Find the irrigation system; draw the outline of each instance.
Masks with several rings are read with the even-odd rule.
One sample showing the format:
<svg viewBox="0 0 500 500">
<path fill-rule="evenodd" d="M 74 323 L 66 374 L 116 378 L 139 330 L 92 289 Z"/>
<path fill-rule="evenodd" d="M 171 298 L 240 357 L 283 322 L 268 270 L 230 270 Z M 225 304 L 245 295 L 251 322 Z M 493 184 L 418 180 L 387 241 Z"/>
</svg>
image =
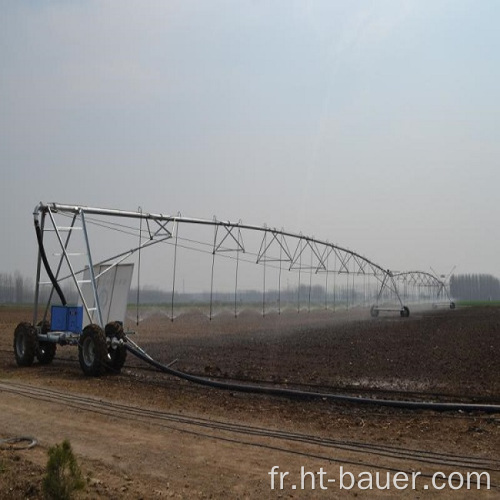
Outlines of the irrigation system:
<svg viewBox="0 0 500 500">
<path fill-rule="evenodd" d="M 165 307 L 171 320 L 190 307 L 203 308 L 210 319 L 222 310 L 231 310 L 236 317 L 245 308 L 260 309 L 263 315 L 273 312 L 280 314 L 285 310 L 308 311 L 316 309 L 336 310 L 363 307 L 375 318 L 382 312 L 395 313 L 408 318 L 412 304 L 444 305 L 454 308 L 445 282 L 435 275 L 422 271 L 394 272 L 358 253 L 328 241 L 280 229 L 214 219 L 201 219 L 144 212 L 141 208 L 131 211 L 52 203 L 39 203 L 34 210 L 34 223 L 38 245 L 33 321 L 19 323 L 14 334 L 14 351 L 18 365 L 30 366 L 36 357 L 41 364 L 52 363 L 57 345 L 78 345 L 80 367 L 87 376 L 99 376 L 107 370 L 121 371 L 128 352 L 167 373 L 206 385 L 250 392 L 263 392 L 294 397 L 303 396 L 299 391 L 227 384 L 179 372 L 157 362 L 132 341 L 123 328 L 132 284 L 136 285 L 137 319 L 138 323 L 143 276 L 153 276 L 168 284 Z M 315 394 L 319 396 L 346 400 L 345 396 Z"/>
</svg>

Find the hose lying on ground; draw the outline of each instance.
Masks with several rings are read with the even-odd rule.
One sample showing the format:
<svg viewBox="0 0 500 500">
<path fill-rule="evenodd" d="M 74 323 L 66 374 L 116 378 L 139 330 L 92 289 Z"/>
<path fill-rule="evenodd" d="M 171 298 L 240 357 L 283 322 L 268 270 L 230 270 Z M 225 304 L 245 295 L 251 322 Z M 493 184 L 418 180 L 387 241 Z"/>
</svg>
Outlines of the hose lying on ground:
<svg viewBox="0 0 500 500">
<path fill-rule="evenodd" d="M 176 370 L 155 360 L 135 344 L 129 340 L 125 344 L 128 351 L 137 357 L 161 371 L 171 375 L 197 384 L 214 388 L 239 392 L 270 395 L 298 399 L 318 399 L 360 404 L 367 404 L 406 409 L 442 411 L 452 411 L 500 413 L 500 405 L 473 403 L 442 403 L 426 401 L 422 402 L 399 400 L 392 400 L 369 398 L 327 393 L 312 392 L 290 389 L 217 381 Z"/>
<path fill-rule="evenodd" d="M 38 442 L 35 438 L 28 436 L 21 436 L 17 437 L 13 437 L 4 439 L 0 439 L 0 449 L 14 449 L 19 450 L 24 449 L 28 449 L 32 448 L 38 444 Z M 25 443 L 22 445 L 17 445 L 20 443 Z"/>
</svg>

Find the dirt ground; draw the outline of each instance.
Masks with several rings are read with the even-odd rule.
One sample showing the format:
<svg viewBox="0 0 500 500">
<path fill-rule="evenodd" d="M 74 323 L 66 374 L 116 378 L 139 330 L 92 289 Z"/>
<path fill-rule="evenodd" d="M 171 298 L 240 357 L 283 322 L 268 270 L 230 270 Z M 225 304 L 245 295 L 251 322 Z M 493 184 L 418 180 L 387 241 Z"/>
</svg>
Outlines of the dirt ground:
<svg viewBox="0 0 500 500">
<path fill-rule="evenodd" d="M 11 348 L 16 323 L 31 320 L 32 309 L 1 307 L 0 312 L 0 437 L 33 436 L 39 444 L 28 451 L 0 446 L 0 499 L 42 498 L 42 481 L 49 447 L 69 439 L 85 477 L 85 488 L 76 496 L 83 499 L 218 498 L 334 498 L 344 497 L 465 498 L 471 494 L 458 482 L 475 472 L 489 473 L 489 490 L 485 474 L 476 498 L 500 498 L 500 413 L 395 409 L 377 405 L 337 402 L 327 398 L 295 399 L 208 388 L 160 373 L 130 355 L 121 374 L 89 379 L 80 370 L 77 347 L 59 347 L 52 365 L 18 368 Z M 221 381 L 258 384 L 277 384 L 285 388 L 387 399 L 500 404 L 500 308 L 493 307 L 416 310 L 406 319 L 387 312 L 374 320 L 366 309 L 332 312 L 270 314 L 263 317 L 254 312 L 244 311 L 236 318 L 224 312 L 211 320 L 197 313 L 183 314 L 171 322 L 160 309 L 143 309 L 139 327 L 130 319 L 129 328 L 137 332 L 131 337 L 156 359 L 177 369 Z M 369 489 L 368 477 L 378 476 L 392 481 L 388 490 Z M 415 488 L 410 480 L 405 489 L 397 489 L 394 474 L 415 474 Z M 432 477 L 437 471 L 453 478 L 451 484 L 436 481 L 441 490 L 433 488 Z M 285 473 L 281 490 L 279 472 Z"/>
</svg>

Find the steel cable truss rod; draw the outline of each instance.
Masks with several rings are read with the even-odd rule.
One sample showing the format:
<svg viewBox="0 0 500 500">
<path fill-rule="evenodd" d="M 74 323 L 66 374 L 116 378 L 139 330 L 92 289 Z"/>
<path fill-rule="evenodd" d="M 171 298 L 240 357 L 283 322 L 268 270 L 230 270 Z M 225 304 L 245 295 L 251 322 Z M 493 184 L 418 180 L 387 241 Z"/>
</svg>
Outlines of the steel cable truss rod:
<svg viewBox="0 0 500 500">
<path fill-rule="evenodd" d="M 170 236 L 165 236 L 165 237 L 152 241 L 148 240 L 133 248 L 94 263 L 95 267 L 110 263 L 105 269 L 95 276 L 96 280 L 112 270 L 115 267 L 136 253 L 140 252 L 141 250 L 150 247 L 159 243 L 163 243 L 173 238 Z M 73 270 L 73 274 L 68 274 L 61 277 L 56 276 L 58 282 L 63 282 L 75 276 L 83 274 L 87 268 L 85 267 L 77 270 Z M 64 257 L 64 252 L 62 256 Z"/>
<path fill-rule="evenodd" d="M 85 271 L 72 269 L 66 251 L 67 241 L 63 244 L 53 218 L 53 214 L 60 214 L 69 217 L 80 217 L 85 228 L 85 219 L 89 224 L 92 216 L 128 219 L 137 219 L 145 223 L 147 229 L 143 230 L 146 242 L 141 242 L 138 247 L 105 260 L 101 260 L 99 264 L 129 256 L 148 246 L 171 239 L 175 228 L 175 247 L 179 246 L 178 228 L 180 224 L 214 227 L 214 235 L 211 252 L 214 259 L 216 254 L 246 253 L 252 255 L 244 241 L 242 231 L 246 230 L 253 234 L 262 233 L 260 245 L 254 254 L 257 264 L 279 263 L 280 270 L 283 263 L 290 271 L 304 271 L 315 274 L 330 273 L 366 276 L 374 276 L 380 285 L 376 309 L 384 291 L 395 297 L 401 308 L 401 312 L 410 311 L 404 306 L 398 285 L 403 281 L 403 285 L 435 287 L 438 291 L 436 295 L 447 292 L 443 282 L 428 273 L 416 271 L 404 273 L 394 273 L 358 253 L 329 242 L 304 235 L 274 228 L 225 221 L 185 217 L 179 215 L 165 215 L 161 213 L 150 213 L 142 211 L 128 211 L 53 203 L 45 204 L 41 202 L 34 211 L 35 220 L 46 214 L 50 216 L 64 255 L 70 269 L 70 275 L 58 279 L 59 282 L 71 277 L 75 280 L 75 275 Z M 112 221 L 91 221 L 105 228 L 128 227 Z M 311 258 L 303 258 L 307 250 Z M 330 267 L 334 261 L 334 268 Z"/>
<path fill-rule="evenodd" d="M 287 231 L 272 229 L 265 226 L 260 226 L 224 221 L 159 214 L 108 209 L 83 206 L 77 206 L 54 203 L 45 204 L 40 203 L 35 210 L 41 213 L 47 212 L 72 214 L 84 212 L 86 214 L 147 220 L 154 221 L 158 223 L 165 222 L 192 224 L 223 227 L 230 233 L 224 239 L 230 236 L 236 244 L 235 250 L 245 252 L 245 247 L 240 237 L 235 237 L 232 233 L 233 227 L 242 230 L 249 230 L 272 234 L 299 240 L 294 253 L 289 251 L 286 243 L 279 242 L 279 246 L 283 245 L 283 250 L 292 267 L 296 265 L 300 255 L 300 251 L 305 243 L 310 247 L 318 259 L 319 269 L 326 270 L 325 266 L 326 258 L 322 257 L 318 247 L 323 246 L 336 253 L 341 265 L 340 271 L 349 273 L 348 264 L 352 258 L 358 265 L 358 273 L 363 274 L 367 264 L 372 270 L 372 274 L 383 274 L 387 272 L 383 267 L 357 253 L 329 242 Z M 267 254 L 267 250 L 259 254 L 258 261 L 263 260 Z M 221 251 L 222 240 L 216 247 L 216 252 Z M 360 261 L 365 264 L 359 266 Z M 166 224 L 161 227 L 165 228 Z"/>
<path fill-rule="evenodd" d="M 409 284 L 419 286 L 417 285 L 423 286 L 439 288 L 445 285 L 443 282 L 435 276 L 429 273 L 422 271 L 406 271 L 406 272 L 393 273 L 394 278 L 399 281 L 405 281 Z"/>
<path fill-rule="evenodd" d="M 405 287 L 419 287 L 427 289 L 429 293 L 435 292 L 436 302 L 442 299 L 444 302 L 446 298 L 451 309 L 455 309 L 455 304 L 452 300 L 445 282 L 437 277 L 436 275 L 423 271 L 409 271 L 395 274 L 394 277 L 397 281 L 403 282 Z"/>
</svg>

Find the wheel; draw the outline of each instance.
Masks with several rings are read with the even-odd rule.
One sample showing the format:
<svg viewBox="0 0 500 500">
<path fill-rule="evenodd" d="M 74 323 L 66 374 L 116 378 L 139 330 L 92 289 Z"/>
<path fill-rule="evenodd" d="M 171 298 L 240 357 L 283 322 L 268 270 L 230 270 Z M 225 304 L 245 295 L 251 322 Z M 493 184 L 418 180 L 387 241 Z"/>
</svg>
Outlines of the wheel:
<svg viewBox="0 0 500 500">
<path fill-rule="evenodd" d="M 13 344 L 16 361 L 19 366 L 31 366 L 34 360 L 35 355 L 37 351 L 37 342 L 38 344 L 36 330 L 30 323 L 24 322 L 20 322 L 16 328 L 14 334 L 14 340 Z"/>
<path fill-rule="evenodd" d="M 49 364 L 52 362 L 56 352 L 57 347 L 56 343 L 44 341 L 39 341 L 36 356 L 40 364 L 45 365 Z M 40 332 L 45 335 L 50 329 L 50 323 L 46 320 L 38 323 L 37 327 L 40 327 Z"/>
<path fill-rule="evenodd" d="M 124 365 L 125 361 L 126 361 L 127 351 L 124 344 L 120 344 L 113 347 L 112 342 L 114 338 L 116 339 L 125 341 L 125 336 L 122 324 L 117 321 L 106 324 L 105 330 L 105 336 L 111 338 L 111 343 L 108 349 L 108 354 L 107 367 L 111 373 L 119 373 Z"/>
<path fill-rule="evenodd" d="M 408 307 L 406 306 L 405 306 L 401 309 L 400 313 L 401 317 L 409 317 L 410 315 L 410 311 Z"/>
<path fill-rule="evenodd" d="M 92 376 L 100 376 L 104 371 L 108 357 L 106 341 L 102 328 L 95 324 L 90 324 L 85 327 L 81 335 L 78 346 L 79 348 L 79 360 L 81 368 L 85 375 Z"/>
<path fill-rule="evenodd" d="M 374 316 L 374 318 L 379 316 L 379 311 L 377 307 L 378 306 L 373 305 L 370 310 L 370 313 L 373 318 Z"/>
<path fill-rule="evenodd" d="M 55 356 L 56 350 L 57 347 L 55 343 L 51 342 L 44 341 L 40 341 L 39 344 L 36 356 L 40 364 L 45 365 L 50 364 L 53 360 Z"/>
<path fill-rule="evenodd" d="M 452 309 L 452 310 L 456 308 L 456 304 L 454 302 L 450 302 L 450 309 Z"/>
</svg>

